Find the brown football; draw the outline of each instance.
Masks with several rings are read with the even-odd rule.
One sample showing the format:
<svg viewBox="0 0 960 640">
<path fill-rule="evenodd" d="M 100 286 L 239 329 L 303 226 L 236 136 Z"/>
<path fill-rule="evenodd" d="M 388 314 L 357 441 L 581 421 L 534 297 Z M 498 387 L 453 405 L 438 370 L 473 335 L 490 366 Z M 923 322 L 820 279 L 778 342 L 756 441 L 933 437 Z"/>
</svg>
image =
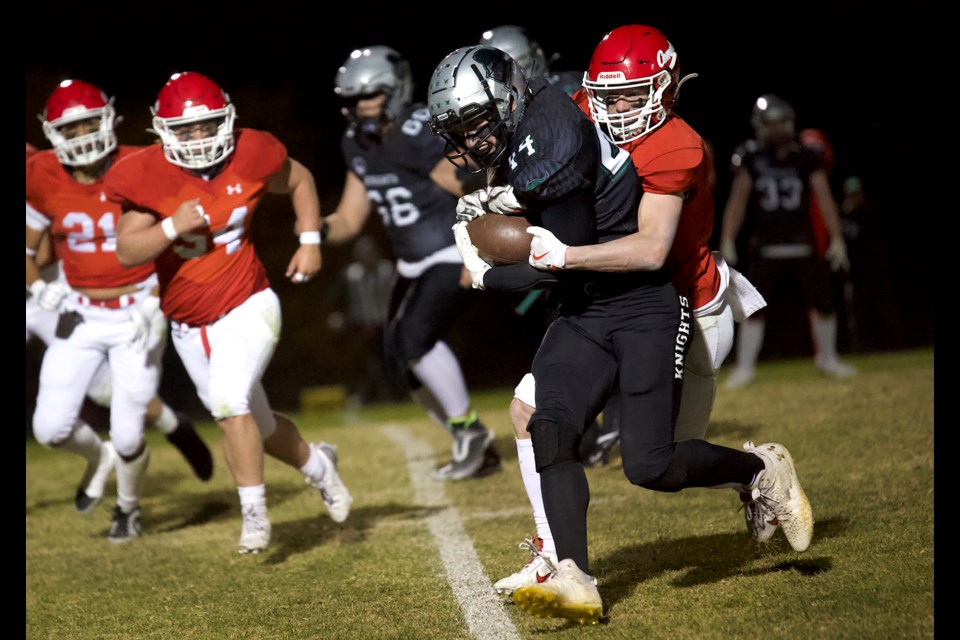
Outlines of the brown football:
<svg viewBox="0 0 960 640">
<path fill-rule="evenodd" d="M 493 266 L 504 266 L 528 261 L 532 237 L 526 230 L 531 224 L 523 215 L 514 215 L 486 214 L 473 219 L 468 223 L 467 228 L 472 242 L 481 258 Z"/>
</svg>

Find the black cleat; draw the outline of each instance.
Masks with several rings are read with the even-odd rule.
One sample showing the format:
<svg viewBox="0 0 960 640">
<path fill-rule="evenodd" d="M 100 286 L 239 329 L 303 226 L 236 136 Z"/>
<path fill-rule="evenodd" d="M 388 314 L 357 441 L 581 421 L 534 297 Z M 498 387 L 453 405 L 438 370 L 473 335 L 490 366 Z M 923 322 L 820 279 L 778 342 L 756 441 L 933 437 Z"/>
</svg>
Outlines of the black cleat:
<svg viewBox="0 0 960 640">
<path fill-rule="evenodd" d="M 184 414 L 177 412 L 178 426 L 172 433 L 166 435 L 167 440 L 179 451 L 187 461 L 198 478 L 206 483 L 212 476 L 213 470 L 213 460 L 210 450 L 198 434 L 191 420 Z"/>
</svg>

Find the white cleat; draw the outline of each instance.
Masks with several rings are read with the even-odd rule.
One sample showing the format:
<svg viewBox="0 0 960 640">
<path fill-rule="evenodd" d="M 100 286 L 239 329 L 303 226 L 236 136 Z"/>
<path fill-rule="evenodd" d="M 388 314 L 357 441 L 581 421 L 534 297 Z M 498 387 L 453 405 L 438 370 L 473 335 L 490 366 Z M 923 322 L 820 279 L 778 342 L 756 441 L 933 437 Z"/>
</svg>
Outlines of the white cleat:
<svg viewBox="0 0 960 640">
<path fill-rule="evenodd" d="M 244 554 L 252 553 L 256 554 L 265 550 L 269 543 L 271 535 L 271 523 L 265 513 L 260 513 L 252 506 L 244 506 L 243 511 L 243 519 L 242 532 L 239 540 L 238 549 L 239 553 Z"/>
<path fill-rule="evenodd" d="M 572 559 L 565 559 L 558 563 L 556 572 L 542 584 L 520 588 L 513 592 L 513 601 L 523 611 L 533 616 L 544 618 L 548 617 L 569 619 L 581 623 L 596 624 L 603 615 L 602 601 L 593 578 L 582 571 Z"/>
<path fill-rule="evenodd" d="M 752 368 L 745 368 L 735 367 L 725 382 L 725 387 L 729 389 L 735 389 L 744 387 L 752 383 L 755 377 L 756 370 Z"/>
<path fill-rule="evenodd" d="M 792 458 L 786 448 L 776 443 L 770 443 L 754 446 L 752 442 L 744 443 L 745 450 L 758 456 L 764 461 L 765 469 L 759 475 L 753 486 L 745 488 L 750 491 L 753 500 L 767 510 L 779 524 L 792 548 L 799 552 L 805 551 L 810 545 L 814 528 L 814 521 L 811 506 L 800 484 Z"/>
<path fill-rule="evenodd" d="M 118 456 L 114 447 L 110 441 L 101 444 L 100 458 L 95 465 L 89 463 L 76 493 L 75 500 L 76 511 L 86 514 L 93 510 L 102 500 L 107 482 L 114 469 Z"/>
<path fill-rule="evenodd" d="M 347 519 L 353 499 L 347 488 L 340 477 L 337 468 L 338 458 L 335 446 L 323 442 L 316 444 L 311 444 L 310 447 L 324 457 L 325 469 L 322 480 L 316 482 L 307 477 L 306 482 L 320 491 L 330 516 L 334 522 L 341 523 Z"/>
<path fill-rule="evenodd" d="M 847 378 L 855 376 L 857 372 L 856 368 L 843 362 L 836 358 L 828 359 L 823 359 L 818 356 L 815 360 L 816 366 L 825 374 L 831 377 L 838 378 Z"/>
<path fill-rule="evenodd" d="M 510 595 L 518 588 L 543 584 L 557 569 L 558 558 L 555 553 L 543 552 L 543 540 L 537 536 L 520 543 L 519 548 L 527 550 L 531 553 L 531 558 L 519 571 L 498 581 L 494 585 L 495 590 L 502 595 Z"/>
<path fill-rule="evenodd" d="M 744 512 L 744 516 L 748 532 L 753 539 L 760 543 L 767 543 L 772 537 L 779 526 L 779 522 L 773 512 L 755 499 L 753 492 L 741 491 L 739 495 L 742 503 L 741 508 Z M 755 489 L 756 494 L 760 493 Z"/>
</svg>

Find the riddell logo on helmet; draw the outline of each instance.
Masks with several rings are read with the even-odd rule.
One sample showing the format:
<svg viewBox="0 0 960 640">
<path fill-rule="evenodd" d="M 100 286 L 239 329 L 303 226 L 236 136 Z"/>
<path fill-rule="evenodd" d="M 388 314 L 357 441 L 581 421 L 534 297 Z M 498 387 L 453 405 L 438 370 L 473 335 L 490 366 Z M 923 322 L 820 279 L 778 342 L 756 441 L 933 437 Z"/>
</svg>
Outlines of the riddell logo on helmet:
<svg viewBox="0 0 960 640">
<path fill-rule="evenodd" d="M 597 81 L 612 80 L 626 80 L 624 73 L 621 71 L 610 71 L 608 72 L 602 72 L 598 74 Z"/>
</svg>

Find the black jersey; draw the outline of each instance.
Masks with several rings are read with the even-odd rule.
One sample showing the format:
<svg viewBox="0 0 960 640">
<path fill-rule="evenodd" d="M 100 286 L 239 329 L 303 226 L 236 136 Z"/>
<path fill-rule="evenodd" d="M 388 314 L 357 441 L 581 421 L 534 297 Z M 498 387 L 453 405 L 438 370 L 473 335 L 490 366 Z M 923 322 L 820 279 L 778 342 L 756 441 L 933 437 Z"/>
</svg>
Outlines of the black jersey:
<svg viewBox="0 0 960 640">
<path fill-rule="evenodd" d="M 809 184 L 810 175 L 822 167 L 822 161 L 817 153 L 796 143 L 791 143 L 779 155 L 773 148 L 756 145 L 745 145 L 739 167 L 749 173 L 753 184 L 747 208 L 747 220 L 751 230 L 751 246 L 758 247 L 777 245 L 816 245 L 810 214 L 810 204 L 811 190 Z"/>
<path fill-rule="evenodd" d="M 437 185 L 430 177 L 431 170 L 444 158 L 445 141 L 433 135 L 429 126 L 429 111 L 422 103 L 407 106 L 380 141 L 361 144 L 355 127 L 350 127 L 344 135 L 341 146 L 346 165 L 364 182 L 369 200 L 377 208 L 390 239 L 396 257 L 406 262 L 415 263 L 455 244 L 452 231 L 457 198 Z"/>
<path fill-rule="evenodd" d="M 585 245 L 605 242 L 637 232 L 637 209 L 641 193 L 636 172 L 629 153 L 610 142 L 570 98 L 543 78 L 535 78 L 529 82 L 526 106 L 510 144 L 505 161 L 500 167 L 500 180 L 512 186 L 517 196 L 527 207 L 526 216 L 535 224 L 547 228 L 567 245 Z M 630 289 L 635 283 L 650 279 L 650 274 L 631 273 L 627 274 L 578 271 L 562 271 L 553 275 L 567 293 L 582 294 L 588 283 L 593 291 Z M 495 287 L 500 281 L 499 274 L 492 276 Z"/>
<path fill-rule="evenodd" d="M 504 166 L 505 178 L 528 208 L 528 216 L 536 219 L 537 211 L 581 189 L 591 190 L 594 195 L 595 221 L 595 236 L 587 238 L 558 237 L 567 244 L 591 244 L 608 241 L 637 231 L 637 206 L 640 193 L 638 179 L 629 153 L 610 142 L 569 97 L 543 79 L 538 78 L 530 81 L 531 96 L 515 133 Z M 555 233 L 563 230 L 549 229 Z"/>
</svg>

